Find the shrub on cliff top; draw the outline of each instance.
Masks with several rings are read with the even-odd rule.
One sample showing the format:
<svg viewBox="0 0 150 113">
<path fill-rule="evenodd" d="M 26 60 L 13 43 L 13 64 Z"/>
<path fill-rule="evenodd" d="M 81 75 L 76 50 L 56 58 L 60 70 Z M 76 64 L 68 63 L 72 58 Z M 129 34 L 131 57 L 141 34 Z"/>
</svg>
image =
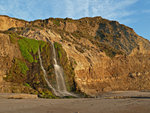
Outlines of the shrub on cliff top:
<svg viewBox="0 0 150 113">
<path fill-rule="evenodd" d="M 53 24 L 58 25 L 56 26 L 60 26 L 60 20 L 55 19 L 54 21 L 53 19 Z"/>
</svg>

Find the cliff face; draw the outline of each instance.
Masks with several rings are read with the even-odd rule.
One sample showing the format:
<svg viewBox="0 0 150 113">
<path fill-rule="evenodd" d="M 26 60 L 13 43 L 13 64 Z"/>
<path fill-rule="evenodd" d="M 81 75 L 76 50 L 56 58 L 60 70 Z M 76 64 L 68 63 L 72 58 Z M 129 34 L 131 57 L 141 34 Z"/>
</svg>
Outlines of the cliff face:
<svg viewBox="0 0 150 113">
<path fill-rule="evenodd" d="M 37 20 L 32 22 L 28 22 L 22 21 L 15 19 L 15 25 L 11 18 L 7 18 L 5 23 L 1 23 L 0 29 L 2 30 L 0 36 L 0 58 L 0 67 L 0 78 L 1 76 L 0 86 L 7 90 L 3 90 L 3 92 L 11 91 L 16 92 L 12 88 L 8 88 L 5 84 L 16 84 L 16 88 L 18 86 L 17 84 L 23 83 L 21 88 L 28 88 L 25 93 L 36 92 L 40 94 L 47 91 L 44 81 L 41 81 L 40 78 L 42 76 L 42 72 L 36 70 L 40 69 L 39 65 L 39 61 L 30 63 L 22 54 L 19 44 L 18 40 L 22 40 L 17 37 L 26 37 L 30 40 L 34 39 L 38 40 L 42 40 L 46 42 L 49 40 L 56 43 L 56 42 L 60 45 L 61 49 L 57 49 L 58 59 L 63 68 L 65 73 L 68 90 L 73 91 L 80 91 L 90 95 L 95 95 L 101 92 L 105 92 L 115 90 L 150 90 L 150 81 L 150 42 L 147 40 L 139 36 L 130 28 L 126 26 L 122 25 L 115 21 L 109 21 L 100 17 L 88 18 L 84 18 L 77 20 L 73 20 L 68 18 L 64 19 L 55 19 L 51 18 L 44 20 Z M 51 58 L 51 47 L 48 43 L 47 46 L 44 46 L 42 57 L 46 70 L 50 75 L 49 79 L 51 82 L 55 81 L 55 77 L 53 68 L 52 64 L 52 60 L 47 60 Z M 16 63 L 16 58 L 26 63 L 28 68 L 26 71 L 26 77 L 19 73 L 14 72 L 10 78 L 10 73 L 13 69 L 12 68 Z M 33 85 L 33 81 L 39 81 L 40 85 L 34 84 Z M 35 60 L 37 52 L 34 54 L 30 51 Z M 22 80 L 20 83 L 14 79 L 20 76 L 18 80 Z M 24 83 L 27 83 L 31 86 L 29 87 Z M 0 17 L 1 21 L 4 17 Z M 48 48 L 49 46 L 49 53 L 47 48 Z M 37 74 L 37 78 L 34 76 Z M 62 55 L 64 57 L 59 57 Z"/>
<path fill-rule="evenodd" d="M 0 14 L 0 31 L 4 31 L 10 29 L 8 28 L 17 27 L 23 27 L 29 22 L 22 20 L 20 20 L 15 18 L 11 18 L 7 16 L 1 16 Z"/>
</svg>

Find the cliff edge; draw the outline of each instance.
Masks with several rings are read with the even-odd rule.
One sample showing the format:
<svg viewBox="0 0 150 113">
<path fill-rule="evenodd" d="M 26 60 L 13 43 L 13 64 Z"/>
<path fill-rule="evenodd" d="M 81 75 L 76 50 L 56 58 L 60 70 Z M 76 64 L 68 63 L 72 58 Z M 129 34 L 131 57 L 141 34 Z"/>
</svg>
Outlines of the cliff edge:
<svg viewBox="0 0 150 113">
<path fill-rule="evenodd" d="M 89 95 L 97 95 L 102 92 L 114 91 L 119 90 L 149 90 L 150 88 L 150 41 L 143 38 L 135 33 L 133 29 L 119 23 L 115 21 L 111 21 L 98 17 L 88 18 L 88 17 L 75 20 L 68 18 L 63 19 L 59 18 L 51 18 L 44 20 L 37 20 L 29 22 L 22 20 L 12 18 L 5 16 L 0 16 L 0 84 L 1 92 L 14 92 L 35 93 L 44 97 L 48 96 L 53 97 L 50 91 L 42 77 L 42 72 L 40 68 L 37 50 L 36 47 L 41 48 L 42 54 L 41 54 L 46 71 L 49 75 L 49 80 L 55 88 L 55 77 L 53 64 L 52 57 L 52 47 L 48 41 L 55 43 L 55 48 L 57 52 L 57 57 L 59 64 L 63 67 L 66 84 L 69 91 L 79 92 L 83 92 Z M 28 59 L 27 53 L 30 57 Z"/>
</svg>

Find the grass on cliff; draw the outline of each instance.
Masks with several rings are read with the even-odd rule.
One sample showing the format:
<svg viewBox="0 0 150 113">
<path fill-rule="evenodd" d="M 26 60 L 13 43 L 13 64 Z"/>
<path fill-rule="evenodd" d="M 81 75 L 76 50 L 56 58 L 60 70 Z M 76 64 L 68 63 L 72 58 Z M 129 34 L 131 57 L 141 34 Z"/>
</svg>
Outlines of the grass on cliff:
<svg viewBox="0 0 150 113">
<path fill-rule="evenodd" d="M 17 42 L 16 35 L 17 34 L 9 34 L 10 40 L 11 43 L 15 44 Z"/>
<path fill-rule="evenodd" d="M 33 65 L 32 66 L 34 65 L 35 66 L 36 64 L 38 55 L 37 54 L 39 48 L 41 52 L 41 56 L 42 54 L 43 56 L 42 51 L 45 53 L 43 54 L 47 56 L 47 57 L 43 57 L 44 58 L 43 61 L 44 63 L 47 58 L 48 57 L 48 60 L 49 60 L 48 54 L 44 52 L 48 52 L 47 51 L 48 46 L 46 42 L 42 41 L 34 40 L 35 39 L 30 39 L 23 37 L 19 39 L 18 42 L 22 55 L 24 58 L 25 59 L 30 62 L 29 66 Z M 44 80 L 43 76 L 40 76 L 41 70 L 40 73 L 38 71 L 36 67 L 32 67 L 33 68 L 36 70 L 29 70 L 29 75 L 27 75 L 26 80 L 24 84 L 26 87 L 30 87 L 36 90 L 37 92 L 38 90 L 38 96 L 42 98 L 55 98 L 57 97 L 53 95 L 47 88 L 47 86 Z M 45 66 L 45 67 L 47 67 L 46 65 L 49 63 L 46 63 Z"/>
<path fill-rule="evenodd" d="M 18 59 L 15 59 L 16 64 L 21 72 L 21 73 L 25 75 L 29 69 L 25 62 L 22 61 Z"/>
<path fill-rule="evenodd" d="M 54 71 L 52 67 L 48 67 L 52 69 L 49 69 L 47 70 L 48 66 L 52 64 L 50 56 L 51 50 L 49 44 L 43 41 L 40 41 L 32 39 L 28 39 L 28 38 L 17 35 L 17 33 L 10 33 L 9 35 L 10 41 L 12 44 L 16 44 L 16 47 L 19 47 L 20 51 L 21 51 L 22 57 L 16 58 L 13 59 L 11 67 L 6 77 L 5 78 L 6 81 L 18 84 L 18 86 L 22 86 L 22 88 L 24 88 L 28 89 L 23 91 L 19 89 L 16 90 L 10 89 L 13 90 L 15 94 L 15 92 L 20 92 L 18 93 L 26 92 L 36 94 L 38 94 L 39 97 L 46 98 L 56 98 L 58 97 L 54 96 L 48 87 L 43 76 L 42 77 L 43 73 L 42 70 L 39 68 L 41 68 L 38 61 L 38 49 L 40 49 L 43 63 L 44 67 L 49 73 L 52 73 Z M 52 74 L 48 74 L 50 75 Z"/>
<path fill-rule="evenodd" d="M 58 53 L 58 57 L 61 58 L 62 56 L 62 45 L 57 42 L 54 42 L 54 47 L 57 51 Z"/>
<path fill-rule="evenodd" d="M 58 26 L 60 26 L 60 20 L 54 19 L 53 21 L 53 25 L 54 24 Z"/>
<path fill-rule="evenodd" d="M 42 74 L 41 69 L 39 72 L 39 66 L 37 63 L 38 55 L 37 53 L 39 48 L 41 51 L 42 59 L 44 63 L 43 64 L 46 70 L 49 74 L 49 75 L 53 75 L 53 67 L 48 67 L 52 64 L 48 63 L 46 63 L 52 61 L 50 56 L 51 50 L 47 43 L 42 41 L 38 41 L 33 39 L 29 39 L 25 37 L 23 37 L 13 34 L 11 34 L 10 37 L 11 43 L 17 43 L 18 41 L 18 45 L 22 54 L 23 58 L 15 59 L 13 64 L 7 77 L 6 80 L 10 82 L 22 84 L 26 87 L 37 91 L 38 92 L 38 96 L 44 98 L 58 98 L 52 94 L 49 90 L 42 76 Z M 57 55 L 58 61 L 62 66 L 64 69 L 65 78 L 66 84 L 68 91 L 73 91 L 74 87 L 73 79 L 74 75 L 72 68 L 68 62 L 67 56 L 66 53 L 62 47 L 62 45 L 56 42 L 54 44 L 54 48 L 56 49 L 56 53 Z M 49 79 L 52 79 L 52 76 L 49 76 Z"/>
<path fill-rule="evenodd" d="M 12 66 L 10 70 L 9 69 L 9 73 L 7 77 L 6 78 L 7 81 L 16 82 L 20 82 L 26 78 L 27 71 L 29 70 L 28 65 L 27 67 L 26 62 L 21 59 L 15 58 L 14 58 Z"/>
<path fill-rule="evenodd" d="M 32 54 L 36 55 L 35 54 L 38 52 L 39 46 L 42 51 L 42 49 L 46 44 L 46 43 L 42 41 L 38 41 L 33 39 L 29 39 L 24 37 L 20 39 L 19 38 L 18 43 L 23 57 L 31 63 L 33 62 L 37 62 L 36 61 L 33 57 Z"/>
</svg>

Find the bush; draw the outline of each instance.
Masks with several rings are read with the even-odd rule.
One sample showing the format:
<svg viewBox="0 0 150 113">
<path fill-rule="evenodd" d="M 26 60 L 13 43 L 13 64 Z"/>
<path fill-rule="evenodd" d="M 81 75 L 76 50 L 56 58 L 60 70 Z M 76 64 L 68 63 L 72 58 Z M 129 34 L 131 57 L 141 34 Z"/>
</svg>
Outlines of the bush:
<svg viewBox="0 0 150 113">
<path fill-rule="evenodd" d="M 53 24 L 54 24 L 58 26 L 60 26 L 60 20 L 55 20 L 57 19 L 53 20 Z"/>
</svg>

